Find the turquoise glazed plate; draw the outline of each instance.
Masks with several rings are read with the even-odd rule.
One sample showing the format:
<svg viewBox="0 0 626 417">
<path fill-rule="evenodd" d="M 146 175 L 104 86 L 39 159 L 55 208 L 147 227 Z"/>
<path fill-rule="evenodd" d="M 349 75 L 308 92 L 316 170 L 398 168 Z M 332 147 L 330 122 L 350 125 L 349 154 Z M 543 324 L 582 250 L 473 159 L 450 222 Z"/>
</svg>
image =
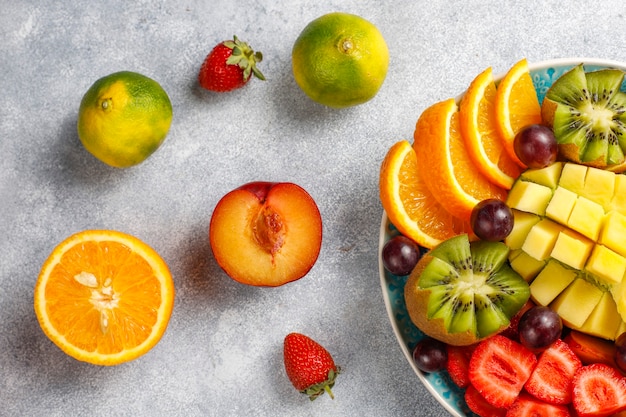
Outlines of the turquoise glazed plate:
<svg viewBox="0 0 626 417">
<path fill-rule="evenodd" d="M 383 296 L 390 321 L 403 353 L 420 380 L 428 390 L 451 415 L 460 417 L 475 416 L 466 405 L 464 398 L 464 391 L 456 386 L 451 380 L 446 372 L 424 373 L 416 367 L 412 358 L 412 351 L 416 344 L 424 337 L 423 333 L 414 326 L 407 313 L 403 292 L 407 276 L 395 276 L 384 269 L 381 256 L 382 248 L 388 240 L 399 233 L 389 221 L 387 215 L 383 213 L 380 230 L 378 260 L 379 258 L 379 271 Z M 542 102 L 548 89 L 557 78 L 578 64 L 583 63 L 587 71 L 591 71 L 604 68 L 619 68 L 626 71 L 626 63 L 605 60 L 584 58 L 567 58 L 540 62 L 533 64 L 529 62 L 529 69 L 540 103 Z M 504 74 L 495 77 L 497 83 Z M 626 91 L 626 84 L 621 87 Z"/>
</svg>

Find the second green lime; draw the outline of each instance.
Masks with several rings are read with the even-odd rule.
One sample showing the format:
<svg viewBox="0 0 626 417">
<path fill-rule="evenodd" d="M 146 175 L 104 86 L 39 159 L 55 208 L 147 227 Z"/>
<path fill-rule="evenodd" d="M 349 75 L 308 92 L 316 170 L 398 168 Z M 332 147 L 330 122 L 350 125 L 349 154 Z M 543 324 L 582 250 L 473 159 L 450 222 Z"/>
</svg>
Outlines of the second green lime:
<svg viewBox="0 0 626 417">
<path fill-rule="evenodd" d="M 292 48 L 292 69 L 297 84 L 312 100 L 330 107 L 339 108 L 354 106 L 367 102 L 377 94 L 386 77 L 389 61 L 389 53 L 387 45 L 380 31 L 370 22 L 356 15 L 338 12 L 334 12 L 322 16 L 309 23 L 300 34 Z"/>
<path fill-rule="evenodd" d="M 173 115 L 171 102 L 165 90 L 154 80 L 137 72 L 123 71 L 111 74 L 97 80 L 84 95 L 79 108 L 77 129 L 80 139 L 85 148 L 97 158 L 109 165 L 120 168 L 124 168 L 136 165 L 142 162 L 158 149 L 164 140 L 169 130 Z"/>
</svg>

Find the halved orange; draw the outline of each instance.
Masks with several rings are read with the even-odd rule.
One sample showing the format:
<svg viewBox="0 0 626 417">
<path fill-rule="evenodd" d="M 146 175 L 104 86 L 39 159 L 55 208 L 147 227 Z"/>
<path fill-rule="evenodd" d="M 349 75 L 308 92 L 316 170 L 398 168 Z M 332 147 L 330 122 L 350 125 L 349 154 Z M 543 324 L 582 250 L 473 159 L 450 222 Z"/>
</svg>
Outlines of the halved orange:
<svg viewBox="0 0 626 417">
<path fill-rule="evenodd" d="M 413 147 L 417 156 L 419 176 L 423 179 L 432 194 L 442 206 L 452 214 L 464 221 L 469 221 L 473 207 L 479 202 L 488 198 L 496 198 L 504 200 L 507 194 L 506 190 L 495 185 L 482 174 L 470 157 L 460 131 L 458 106 L 453 98 L 433 104 L 421 114 L 416 124 Z"/>
<path fill-rule="evenodd" d="M 165 332 L 173 307 L 175 290 L 172 278 L 167 265 L 153 249 L 135 237 L 117 231 L 97 230 L 87 230 L 72 235 L 58 245 L 43 264 L 34 292 L 34 307 L 36 315 L 44 333 L 63 351 L 76 359 L 99 365 L 114 365 L 129 361 L 143 355 L 157 343 Z"/>
<path fill-rule="evenodd" d="M 496 94 L 496 87 L 491 68 L 487 68 L 474 79 L 461 101 L 459 107 L 459 112 L 461 131 L 462 136 L 465 141 L 469 155 L 480 171 L 493 183 L 508 190 L 512 187 L 514 180 L 521 174 L 521 169 L 504 148 L 504 145 L 496 126 L 495 100 Z"/>
<path fill-rule="evenodd" d="M 498 132 L 504 142 L 504 146 L 510 157 L 522 168 L 527 168 L 516 155 L 513 144 L 516 133 L 524 127 L 531 124 L 537 124 L 542 122 L 540 106 L 530 73 L 526 59 L 522 59 L 510 68 L 497 86 L 495 107 Z"/>
<path fill-rule="evenodd" d="M 446 239 L 461 233 L 470 233 L 471 229 L 469 223 L 459 220 L 448 212 L 444 208 L 433 196 L 420 176 L 417 167 L 417 157 L 410 143 L 404 139 L 393 145 L 388 151 L 381 165 L 379 183 L 380 198 L 384 209 L 391 223 L 404 235 L 424 247 L 431 248 Z"/>
</svg>

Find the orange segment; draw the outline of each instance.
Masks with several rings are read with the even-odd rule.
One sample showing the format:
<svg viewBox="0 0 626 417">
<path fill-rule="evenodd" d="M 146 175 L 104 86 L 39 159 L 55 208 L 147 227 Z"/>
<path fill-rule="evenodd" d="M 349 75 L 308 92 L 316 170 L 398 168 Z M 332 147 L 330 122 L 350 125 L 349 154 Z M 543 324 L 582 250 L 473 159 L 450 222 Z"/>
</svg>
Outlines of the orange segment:
<svg viewBox="0 0 626 417">
<path fill-rule="evenodd" d="M 519 159 L 515 153 L 513 145 L 515 134 L 522 128 L 530 124 L 542 123 L 540 104 L 529 71 L 526 59 L 522 59 L 513 66 L 506 74 L 497 87 L 496 100 L 496 124 L 499 133 L 504 142 L 504 146 L 509 155 L 520 167 L 525 168 L 525 166 Z"/>
<path fill-rule="evenodd" d="M 423 178 L 432 194 L 450 213 L 464 221 L 469 221 L 472 209 L 476 204 L 484 199 L 491 198 L 505 199 L 507 194 L 506 190 L 490 182 L 478 169 L 469 155 L 460 131 L 458 107 L 454 99 L 450 99 L 437 103 L 426 109 L 418 119 L 415 130 L 413 147 L 417 155 L 419 175 Z"/>
<path fill-rule="evenodd" d="M 495 108 L 496 86 L 493 78 L 492 69 L 488 68 L 476 77 L 463 97 L 459 107 L 459 112 L 461 132 L 471 158 L 480 171 L 493 183 L 505 189 L 510 189 L 514 181 L 521 173 L 521 169 L 504 148 L 504 145 L 497 130 L 495 116 Z"/>
<path fill-rule="evenodd" d="M 461 233 L 467 233 L 471 230 L 468 224 L 454 217 L 443 208 L 432 195 L 419 175 L 416 155 L 410 143 L 406 139 L 396 143 L 390 148 L 381 165 L 379 186 L 381 202 L 390 221 L 404 235 L 426 248 L 431 248 L 446 239 Z"/>
<path fill-rule="evenodd" d="M 165 331 L 173 308 L 175 290 L 170 272 L 166 264 L 154 250 L 137 238 L 115 231 L 88 230 L 72 235 L 57 246 L 43 265 L 35 288 L 34 299 L 35 312 L 44 333 L 67 354 L 79 360 L 100 365 L 114 365 L 134 359 L 145 353 L 157 343 Z"/>
</svg>

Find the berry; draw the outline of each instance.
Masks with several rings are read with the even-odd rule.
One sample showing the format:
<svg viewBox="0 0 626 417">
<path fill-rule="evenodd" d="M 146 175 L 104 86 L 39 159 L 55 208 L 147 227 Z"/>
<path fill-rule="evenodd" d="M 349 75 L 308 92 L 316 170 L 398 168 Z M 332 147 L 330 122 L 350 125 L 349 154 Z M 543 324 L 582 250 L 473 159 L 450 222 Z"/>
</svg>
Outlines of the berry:
<svg viewBox="0 0 626 417">
<path fill-rule="evenodd" d="M 432 373 L 446 368 L 447 356 L 446 345 L 442 342 L 430 337 L 427 337 L 418 342 L 413 351 L 412 356 L 418 368 L 424 372 Z"/>
<path fill-rule="evenodd" d="M 473 385 L 468 385 L 465 391 L 464 397 L 467 405 L 472 412 L 479 416 L 504 417 L 507 415 L 507 409 L 494 406 L 487 402 L 484 398 Z"/>
<path fill-rule="evenodd" d="M 248 44 L 239 40 L 235 35 L 232 41 L 224 41 L 215 46 L 205 59 L 201 67 L 198 78 L 200 86 L 208 90 L 218 92 L 227 92 L 242 87 L 248 82 L 252 75 L 262 80 L 265 80 L 264 76 L 256 66 L 256 63 L 262 61 L 262 54 L 251 49 Z"/>
<path fill-rule="evenodd" d="M 514 139 L 514 150 L 521 162 L 525 164 L 529 168 L 543 168 L 548 166 L 555 162 L 557 157 L 558 147 L 554 134 L 551 128 L 540 124 L 532 124 L 521 129 L 516 135 Z"/>
<path fill-rule="evenodd" d="M 507 410 L 506 417 L 534 417 L 539 416 L 562 417 L 570 417 L 571 414 L 566 406 L 546 403 L 531 396 L 523 392 L 514 402 L 511 407 Z"/>
<path fill-rule="evenodd" d="M 526 391 L 532 395 L 537 399 L 552 404 L 558 404 L 562 405 L 570 403 L 572 398 L 571 394 L 572 380 L 575 374 L 582 366 L 581 361 L 570 348 L 567 343 L 559 339 L 555 342 L 539 356 L 537 364 L 525 386 Z"/>
<path fill-rule="evenodd" d="M 615 353 L 614 357 L 617 367 L 622 371 L 626 373 L 626 331 L 618 337 L 615 342 Z"/>
<path fill-rule="evenodd" d="M 562 321 L 556 312 L 545 306 L 534 306 L 522 315 L 518 324 L 518 332 L 520 341 L 524 346 L 533 351 L 538 352 L 544 350 L 557 340 L 561 335 L 563 326 Z"/>
<path fill-rule="evenodd" d="M 572 401 L 573 406 L 579 417 L 598 416 L 610 416 L 626 409 L 626 378 L 621 375 L 616 369 L 606 364 L 597 363 L 581 367 L 573 378 Z"/>
<path fill-rule="evenodd" d="M 382 261 L 385 268 L 392 274 L 400 276 L 408 275 L 413 269 L 421 257 L 420 247 L 410 239 L 402 235 L 399 235 L 392 238 L 383 246 L 382 253 Z"/>
<path fill-rule="evenodd" d="M 471 357 L 476 345 L 458 346 L 446 345 L 448 361 L 447 362 L 446 369 L 452 381 L 460 388 L 465 388 L 470 385 L 469 376 L 469 364 Z"/>
<path fill-rule="evenodd" d="M 503 201 L 494 198 L 484 200 L 475 205 L 471 213 L 470 222 L 473 231 L 480 239 L 490 241 L 501 241 L 509 235 L 513 228 L 514 220 L 512 210 Z"/>
<path fill-rule="evenodd" d="M 495 335 L 479 343 L 474 352 L 470 361 L 469 372 L 470 382 L 491 405 L 501 408 L 507 408 L 511 406 L 522 390 L 524 385 L 530 376 L 537 362 L 536 356 L 524 346 L 501 335 Z"/>
<path fill-rule="evenodd" d="M 328 351 L 322 346 L 307 336 L 299 333 L 290 333 L 285 337 L 284 342 L 283 356 L 285 369 L 288 377 L 296 389 L 305 394 L 312 400 L 326 392 L 334 399 L 334 396 L 331 390 L 335 382 L 336 377 L 340 372 L 340 368 L 336 366 L 332 357 Z"/>
</svg>

